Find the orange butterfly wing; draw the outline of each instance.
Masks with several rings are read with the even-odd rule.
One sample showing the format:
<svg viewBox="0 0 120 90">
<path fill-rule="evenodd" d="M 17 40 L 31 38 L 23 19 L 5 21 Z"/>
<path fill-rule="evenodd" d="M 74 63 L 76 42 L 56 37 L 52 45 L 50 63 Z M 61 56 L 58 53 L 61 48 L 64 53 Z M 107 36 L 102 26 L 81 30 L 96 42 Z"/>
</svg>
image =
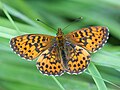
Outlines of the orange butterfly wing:
<svg viewBox="0 0 120 90">
<path fill-rule="evenodd" d="M 74 31 L 70 33 L 65 36 L 68 40 L 69 41 L 73 43 L 74 44 L 78 45 L 91 52 L 94 52 L 101 48 L 106 42 L 108 38 L 109 34 L 108 32 L 108 28 L 99 26 L 92 26 L 88 28 L 83 28 L 79 30 Z"/>
<path fill-rule="evenodd" d="M 48 48 L 52 43 L 52 41 L 54 37 L 52 36 L 40 34 L 28 34 L 19 36 L 16 37 L 11 39 L 10 43 L 11 47 L 15 53 L 22 57 L 26 59 L 32 60 L 39 56 L 42 52 Z"/>
<path fill-rule="evenodd" d="M 90 55 L 86 50 L 79 46 L 78 46 L 70 43 L 66 45 L 66 56 L 67 60 L 66 63 L 67 61 L 66 68 L 66 72 L 70 74 L 79 74 L 83 72 L 88 66 L 90 62 Z"/>
<path fill-rule="evenodd" d="M 47 75 L 51 75 L 58 76 L 63 74 L 64 72 L 64 68 L 63 63 L 61 59 L 60 53 L 59 52 L 59 48 L 53 45 L 51 47 L 46 50 L 42 53 L 37 61 L 37 64 L 36 65 L 39 71 L 44 74 Z"/>
</svg>

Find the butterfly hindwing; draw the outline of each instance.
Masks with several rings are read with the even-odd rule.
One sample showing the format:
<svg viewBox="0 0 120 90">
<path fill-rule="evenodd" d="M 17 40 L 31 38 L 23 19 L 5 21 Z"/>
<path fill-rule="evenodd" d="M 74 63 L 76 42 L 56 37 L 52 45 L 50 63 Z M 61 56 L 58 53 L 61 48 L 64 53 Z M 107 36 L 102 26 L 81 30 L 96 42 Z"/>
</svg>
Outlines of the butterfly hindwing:
<svg viewBox="0 0 120 90">
<path fill-rule="evenodd" d="M 83 28 L 79 30 L 74 31 L 66 35 L 66 38 L 71 42 L 82 47 L 87 50 L 91 52 L 94 52 L 101 48 L 106 42 L 108 38 L 109 33 L 108 32 L 108 28 L 99 26 L 92 26 L 88 28 Z"/>
<path fill-rule="evenodd" d="M 16 37 L 11 39 L 10 43 L 11 47 L 15 53 L 26 59 L 32 60 L 39 56 L 43 51 L 47 49 L 52 41 L 52 39 L 55 37 L 46 35 L 38 34 L 27 34 L 25 35 L 18 36 Z"/>
<path fill-rule="evenodd" d="M 58 47 L 53 47 L 53 46 L 49 48 L 42 53 L 37 61 L 36 67 L 37 65 L 38 70 L 40 70 L 40 72 L 46 75 L 51 75 L 58 76 L 63 74 L 64 72 L 63 62 L 61 60 L 60 53 L 59 55 Z"/>
<path fill-rule="evenodd" d="M 78 74 L 83 72 L 88 66 L 90 62 L 90 55 L 86 50 L 79 46 L 78 46 L 70 43 L 66 45 L 66 52 L 67 62 L 66 66 L 67 64 L 66 68 L 67 66 L 66 72 L 70 74 Z"/>
</svg>

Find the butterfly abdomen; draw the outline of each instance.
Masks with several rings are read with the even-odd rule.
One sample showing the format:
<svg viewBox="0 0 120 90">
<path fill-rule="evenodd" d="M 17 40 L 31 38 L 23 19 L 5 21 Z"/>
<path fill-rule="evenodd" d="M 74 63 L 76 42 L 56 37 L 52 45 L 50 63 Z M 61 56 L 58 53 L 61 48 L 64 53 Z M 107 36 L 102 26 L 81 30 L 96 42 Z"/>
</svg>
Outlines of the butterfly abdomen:
<svg viewBox="0 0 120 90">
<path fill-rule="evenodd" d="M 61 50 L 61 56 L 63 57 L 61 57 L 63 61 L 64 67 L 65 68 L 67 68 L 67 61 L 66 54 L 64 50 Z"/>
</svg>

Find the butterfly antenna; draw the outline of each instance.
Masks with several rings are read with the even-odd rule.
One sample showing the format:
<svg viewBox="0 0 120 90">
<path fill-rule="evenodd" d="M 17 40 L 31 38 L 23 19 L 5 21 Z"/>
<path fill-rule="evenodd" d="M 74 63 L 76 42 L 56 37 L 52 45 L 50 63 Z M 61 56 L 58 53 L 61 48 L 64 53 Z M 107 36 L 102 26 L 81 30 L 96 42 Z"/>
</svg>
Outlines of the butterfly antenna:
<svg viewBox="0 0 120 90">
<path fill-rule="evenodd" d="M 64 27 L 62 31 L 64 30 L 71 25 L 75 23 L 74 22 L 78 22 L 84 18 L 82 17 L 78 17 L 80 18 L 76 18 L 72 23 L 69 24 L 65 27 Z"/>
<path fill-rule="evenodd" d="M 56 31 L 56 29 L 47 24 L 41 20 L 39 19 L 35 19 L 38 21 L 44 24 L 52 29 Z"/>
</svg>

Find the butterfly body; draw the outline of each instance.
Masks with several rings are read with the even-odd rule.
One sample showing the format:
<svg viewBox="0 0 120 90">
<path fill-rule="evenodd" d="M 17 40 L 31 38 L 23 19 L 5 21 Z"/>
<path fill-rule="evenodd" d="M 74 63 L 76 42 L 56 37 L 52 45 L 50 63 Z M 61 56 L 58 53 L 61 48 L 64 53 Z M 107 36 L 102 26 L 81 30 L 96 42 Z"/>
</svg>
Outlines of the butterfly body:
<svg viewBox="0 0 120 90">
<path fill-rule="evenodd" d="M 61 28 L 58 28 L 58 31 L 55 38 L 54 40 L 53 38 L 54 42 L 54 48 L 58 48 L 57 49 L 59 53 L 60 58 L 62 63 L 62 65 L 64 68 L 64 69 L 68 68 L 66 67 L 67 65 L 65 64 L 67 64 L 66 51 L 66 45 L 65 45 L 67 40 L 66 39 L 63 32 L 62 32 Z"/>
<path fill-rule="evenodd" d="M 100 26 L 92 26 L 88 28 L 83 28 L 79 30 L 76 30 L 68 34 L 64 35 L 61 29 L 59 27 L 58 30 L 57 34 L 55 37 L 53 36 L 41 34 L 27 34 L 15 37 L 11 39 L 10 44 L 14 52 L 20 56 L 30 61 L 38 57 L 39 57 L 36 64 L 38 70 L 42 73 L 46 75 L 52 75 L 57 76 L 61 75 L 65 72 L 69 73 L 70 74 L 78 74 L 83 72 L 88 66 L 90 62 L 90 56 L 89 52 L 95 52 L 99 49 L 105 44 L 107 40 L 109 35 L 108 30 L 108 28 Z"/>
</svg>

